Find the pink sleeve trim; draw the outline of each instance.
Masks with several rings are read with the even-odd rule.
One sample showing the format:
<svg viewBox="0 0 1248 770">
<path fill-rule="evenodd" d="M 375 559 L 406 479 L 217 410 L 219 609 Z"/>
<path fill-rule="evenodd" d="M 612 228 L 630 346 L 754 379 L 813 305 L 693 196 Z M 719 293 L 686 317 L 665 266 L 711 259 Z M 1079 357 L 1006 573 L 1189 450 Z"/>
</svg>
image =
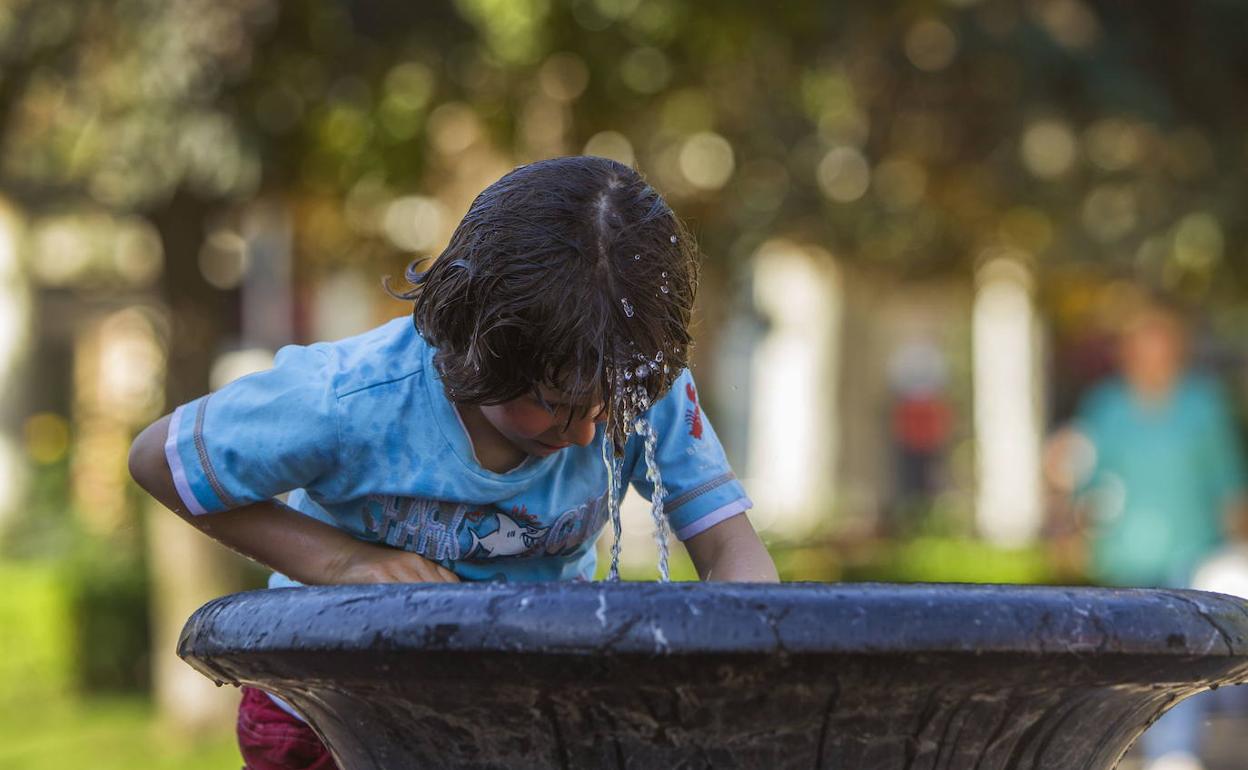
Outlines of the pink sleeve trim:
<svg viewBox="0 0 1248 770">
<path fill-rule="evenodd" d="M 716 509 L 676 531 L 676 537 L 683 542 L 703 532 L 717 524 L 731 517 L 744 512 L 752 507 L 752 503 L 748 498 L 742 497 Z"/>
<path fill-rule="evenodd" d="M 176 489 L 182 501 L 193 515 L 204 515 L 208 513 L 199 503 L 193 493 L 178 451 L 177 442 L 182 419 L 186 406 L 182 405 L 175 409 L 169 424 L 168 433 L 164 447 L 166 457 Z"/>
</svg>

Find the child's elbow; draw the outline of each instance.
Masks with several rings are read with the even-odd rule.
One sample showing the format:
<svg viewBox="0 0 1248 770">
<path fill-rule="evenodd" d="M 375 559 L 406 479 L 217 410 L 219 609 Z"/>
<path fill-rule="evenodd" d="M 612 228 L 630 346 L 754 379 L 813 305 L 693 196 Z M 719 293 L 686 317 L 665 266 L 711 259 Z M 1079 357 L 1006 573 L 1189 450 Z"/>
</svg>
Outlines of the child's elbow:
<svg viewBox="0 0 1248 770">
<path fill-rule="evenodd" d="M 166 417 L 148 426 L 132 442 L 128 456 L 128 469 L 131 476 L 139 486 L 150 492 L 162 471 L 167 472 L 163 448 L 168 417 Z"/>
</svg>

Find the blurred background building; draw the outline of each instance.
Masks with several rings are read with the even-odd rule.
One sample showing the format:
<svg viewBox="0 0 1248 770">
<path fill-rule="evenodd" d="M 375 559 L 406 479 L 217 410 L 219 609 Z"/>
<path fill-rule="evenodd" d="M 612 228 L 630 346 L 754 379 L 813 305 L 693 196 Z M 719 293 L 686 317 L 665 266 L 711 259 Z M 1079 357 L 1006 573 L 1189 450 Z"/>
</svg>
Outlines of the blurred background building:
<svg viewBox="0 0 1248 770">
<path fill-rule="evenodd" d="M 127 478 L 126 449 L 135 432 L 173 407 L 268 363 L 281 344 L 346 337 L 409 310 L 380 289 L 414 257 L 436 256 L 475 194 L 518 163 L 584 152 L 637 165 L 690 224 L 706 256 L 694 354 L 706 408 L 757 505 L 752 515 L 787 578 L 1079 582 L 1087 578 L 1047 540 L 1053 497 L 1039 470 L 1044 435 L 1071 416 L 1081 392 L 1113 368 L 1110 333 L 1133 291 L 1158 288 L 1201 311 L 1195 331 L 1197 363 L 1220 376 L 1240 414 L 1245 404 L 1243 338 L 1248 333 L 1245 273 L 1248 60 L 1242 42 L 1248 7 L 1227 1 L 1113 3 L 1106 0 L 908 0 L 904 2 L 733 4 L 664 0 L 462 0 L 422 3 L 320 0 L 10 0 L 0 5 L 0 579 L 0 767 L 98 766 L 102 739 L 123 766 L 211 767 L 230 762 L 228 701 L 171 653 L 185 616 L 209 597 L 258 583 L 259 573 L 148 502 Z M 656 574 L 647 518 L 641 511 L 626 522 L 625 566 L 636 579 Z M 148 741 L 149 723 L 158 715 L 163 735 L 206 734 L 207 750 Z"/>
</svg>

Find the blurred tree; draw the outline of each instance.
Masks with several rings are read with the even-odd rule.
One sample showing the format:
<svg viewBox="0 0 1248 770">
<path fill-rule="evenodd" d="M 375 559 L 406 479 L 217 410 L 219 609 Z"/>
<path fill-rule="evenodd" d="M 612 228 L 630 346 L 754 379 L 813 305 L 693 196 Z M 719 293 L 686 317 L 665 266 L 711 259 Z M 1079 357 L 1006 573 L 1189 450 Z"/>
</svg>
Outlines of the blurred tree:
<svg viewBox="0 0 1248 770">
<path fill-rule="evenodd" d="M 776 231 L 805 232 L 847 258 L 874 259 L 911 271 L 962 264 L 990 245 L 1024 250 L 1037 258 L 1114 260 L 1164 281 L 1219 287 L 1243 232 L 1237 214 L 1244 157 L 1244 117 L 1230 108 L 1245 92 L 1245 56 L 1235 41 L 1248 9 L 1215 0 L 1177 6 L 1155 0 L 1128 10 L 1105 0 L 952 0 L 946 3 L 860 4 L 787 3 L 781 8 L 648 0 L 467 0 L 411 6 L 375 2 L 147 0 L 16 2 L 0 15 L 0 110 L 5 191 L 31 207 L 80 198 L 155 214 L 180 194 L 179 208 L 244 201 L 265 193 L 333 199 L 431 189 L 477 135 L 512 157 L 558 148 L 578 152 L 588 143 L 631 156 L 700 222 L 710 254 L 749 257 L 751 244 Z M 310 253 L 354 260 L 370 242 L 393 258 L 400 249 L 359 221 L 329 246 L 306 244 Z"/>
<path fill-rule="evenodd" d="M 165 402 L 181 403 L 207 391 L 209 368 L 233 322 L 227 296 L 207 283 L 196 265 L 208 218 L 222 207 L 255 194 L 260 160 L 244 146 L 222 99 L 228 85 L 247 74 L 253 35 L 273 19 L 271 2 L 73 2 L 10 2 L 0 9 L 0 131 L 0 186 L 33 218 L 69 211 L 143 214 L 155 227 L 166 259 L 159 292 L 172 328 Z M 171 652 L 184 617 L 203 601 L 237 587 L 237 568 L 219 548 L 186 527 L 167 527 L 167 513 L 151 521 L 155 647 Z M 230 703 L 168 653 L 153 656 L 157 697 L 177 726 L 192 730 L 229 720 Z M 140 559 L 130 528 L 114 536 L 113 552 L 134 551 L 130 563 Z M 95 645 L 116 655 L 133 655 L 142 651 Z"/>
</svg>

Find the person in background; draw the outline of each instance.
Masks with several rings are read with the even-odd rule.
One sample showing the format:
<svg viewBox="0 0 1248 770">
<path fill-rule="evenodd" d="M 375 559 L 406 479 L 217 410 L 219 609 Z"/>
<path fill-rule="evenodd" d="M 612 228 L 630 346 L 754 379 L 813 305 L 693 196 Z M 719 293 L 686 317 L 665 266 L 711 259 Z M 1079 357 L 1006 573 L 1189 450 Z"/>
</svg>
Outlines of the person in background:
<svg viewBox="0 0 1248 770">
<path fill-rule="evenodd" d="M 1189 588 L 1199 566 L 1231 541 L 1242 539 L 1245 529 L 1245 462 L 1226 395 L 1215 380 L 1188 367 L 1188 322 L 1179 308 L 1163 299 L 1150 297 L 1141 299 L 1124 318 L 1117 345 L 1119 374 L 1093 388 L 1082 400 L 1072 423 L 1055 434 L 1046 450 L 1046 475 L 1072 498 L 1085 551 L 1085 567 L 1092 580 L 1107 586 Z M 1200 695 L 1180 703 L 1141 737 L 1147 770 L 1202 770 L 1199 747 L 1210 698 Z"/>
</svg>

